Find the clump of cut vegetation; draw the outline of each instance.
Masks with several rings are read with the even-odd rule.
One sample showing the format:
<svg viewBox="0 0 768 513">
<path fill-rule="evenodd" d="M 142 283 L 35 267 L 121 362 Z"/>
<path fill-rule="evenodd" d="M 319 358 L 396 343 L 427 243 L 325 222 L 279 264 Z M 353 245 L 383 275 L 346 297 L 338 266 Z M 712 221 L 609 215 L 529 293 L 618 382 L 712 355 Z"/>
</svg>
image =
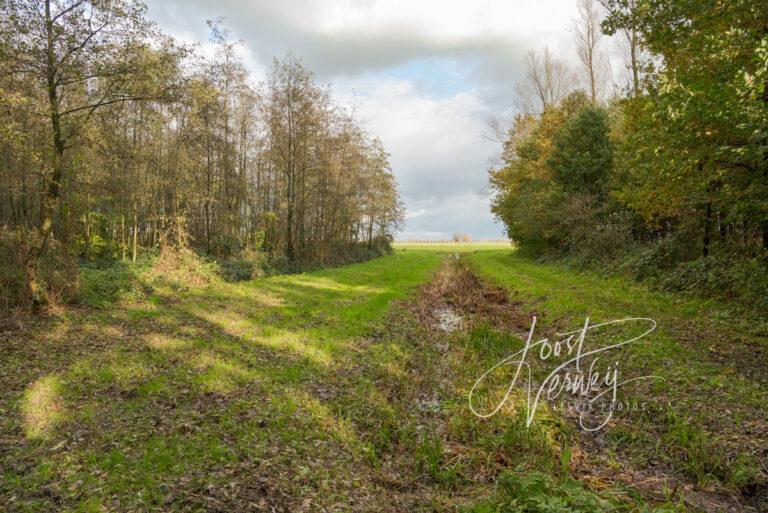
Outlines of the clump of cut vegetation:
<svg viewBox="0 0 768 513">
<path fill-rule="evenodd" d="M 217 266 L 211 261 L 202 258 L 191 249 L 184 247 L 176 247 L 169 245 L 164 246 L 148 271 L 147 276 L 150 280 L 164 282 L 179 287 L 200 287 L 210 284 L 217 274 Z"/>
</svg>

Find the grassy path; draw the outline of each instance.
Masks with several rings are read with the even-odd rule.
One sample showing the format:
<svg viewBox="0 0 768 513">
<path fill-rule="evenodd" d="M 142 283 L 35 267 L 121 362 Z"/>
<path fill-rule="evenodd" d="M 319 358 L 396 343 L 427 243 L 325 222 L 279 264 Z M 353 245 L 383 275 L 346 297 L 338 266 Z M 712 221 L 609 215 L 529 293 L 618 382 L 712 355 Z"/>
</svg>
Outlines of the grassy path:
<svg viewBox="0 0 768 513">
<path fill-rule="evenodd" d="M 502 511 L 549 512 L 651 511 L 643 497 L 655 497 L 661 511 L 686 511 L 680 490 L 663 492 L 665 475 L 692 487 L 687 494 L 759 493 L 764 477 L 765 377 L 760 365 L 765 335 L 739 330 L 722 320 L 705 320 L 721 306 L 649 292 L 628 283 L 536 264 L 503 250 L 483 250 L 455 260 L 446 248 L 403 247 L 393 256 L 342 268 L 235 284 L 216 281 L 207 286 L 159 286 L 104 310 L 66 310 L 21 330 L 3 334 L 0 344 L 0 511 L 330 511 L 471 511 L 479 513 Z M 668 379 L 664 388 L 636 388 L 634 398 L 653 397 L 655 405 L 647 415 L 622 416 L 599 438 L 583 439 L 568 416 L 545 404 L 531 428 L 526 428 L 519 395 L 504 414 L 483 422 L 466 407 L 468 390 L 483 371 L 521 344 L 520 335 L 533 311 L 539 314 L 544 329 L 569 326 L 586 315 L 599 319 L 646 315 L 657 318 L 661 328 L 653 341 L 624 354 L 627 368 L 659 370 Z M 462 318 L 461 328 L 449 333 L 439 330 L 439 314 L 446 308 Z M 656 471 L 658 491 L 631 484 L 649 478 Z M 751 365 L 739 365 L 739 353 L 751 349 Z M 476 281 L 471 269 L 501 288 Z M 703 404 L 702 396 L 718 398 L 719 405 Z"/>
<path fill-rule="evenodd" d="M 378 414 L 375 387 L 369 377 L 395 363 L 398 354 L 372 349 L 370 339 L 381 332 L 389 304 L 413 294 L 417 284 L 427 281 L 442 257 L 428 253 L 389 256 L 365 264 L 301 275 L 276 277 L 248 283 L 232 284 L 217 282 L 210 286 L 178 291 L 161 287 L 145 300 L 128 301 L 108 311 L 65 312 L 52 321 L 33 326 L 2 339 L 2 388 L 0 392 L 2 475 L 0 502 L 2 511 L 144 511 L 148 510 L 269 511 L 320 510 L 320 506 L 351 511 L 376 502 L 361 485 L 370 470 L 372 439 L 361 423 Z M 364 350 L 369 355 L 367 376 L 350 374 Z"/>
<path fill-rule="evenodd" d="M 657 375 L 664 381 L 640 382 L 624 391 L 620 398 L 631 404 L 644 404 L 644 411 L 621 414 L 599 435 L 583 441 L 594 449 L 595 468 L 587 469 L 601 479 L 646 482 L 645 491 L 656 497 L 664 497 L 679 483 L 693 505 L 713 511 L 720 511 L 733 501 L 717 502 L 717 494 L 735 494 L 743 504 L 733 506 L 735 512 L 761 502 L 768 508 L 767 466 L 768 456 L 768 325 L 765 320 L 745 320 L 734 316 L 728 305 L 672 294 L 656 293 L 620 278 L 609 279 L 589 272 L 579 273 L 557 265 L 542 265 L 508 252 L 492 251 L 473 254 L 472 259 L 479 273 L 491 282 L 511 290 L 522 309 L 537 314 L 544 332 L 578 328 L 587 316 L 595 322 L 632 317 L 650 317 L 657 321 L 658 327 L 652 335 L 620 352 L 616 357 L 627 376 Z M 697 497 L 702 491 L 711 493 L 715 497 Z"/>
</svg>

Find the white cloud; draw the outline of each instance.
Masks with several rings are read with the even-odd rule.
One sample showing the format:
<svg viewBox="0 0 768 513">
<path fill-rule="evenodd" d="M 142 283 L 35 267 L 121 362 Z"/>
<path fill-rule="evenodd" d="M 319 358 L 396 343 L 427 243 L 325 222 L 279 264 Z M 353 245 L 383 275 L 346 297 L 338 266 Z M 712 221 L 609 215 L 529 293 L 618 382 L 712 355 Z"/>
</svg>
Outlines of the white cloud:
<svg viewBox="0 0 768 513">
<path fill-rule="evenodd" d="M 406 213 L 405 218 L 408 219 L 413 219 L 421 216 L 427 213 L 427 209 L 419 209 L 421 210 L 414 211 L 408 210 Z"/>
<path fill-rule="evenodd" d="M 415 199 L 405 198 L 412 208 L 425 211 L 423 215 L 408 220 L 407 226 L 396 236 L 398 240 L 416 239 L 421 240 L 448 240 L 454 232 L 468 233 L 476 240 L 483 240 L 504 238 L 503 227 L 494 221 L 490 213 L 489 199 L 486 195 L 469 193 Z"/>
<path fill-rule="evenodd" d="M 403 80 L 378 80 L 371 83 L 358 81 L 352 82 L 347 86 L 365 92 L 359 95 L 358 114 L 368 129 L 382 139 L 391 156 L 391 163 L 404 197 L 419 198 L 440 195 L 451 195 L 469 190 L 477 192 L 485 188 L 487 160 L 497 149 L 496 145 L 483 138 L 484 123 L 487 113 L 476 91 L 465 91 L 440 99 L 431 98 L 428 93 L 417 90 L 411 82 Z"/>
<path fill-rule="evenodd" d="M 501 234 L 501 228 L 493 224 L 487 199 L 482 197 L 481 192 L 487 188 L 488 158 L 498 151 L 497 145 L 482 137 L 488 112 L 476 90 L 470 90 L 437 99 L 405 80 L 344 81 L 345 87 L 360 91 L 358 113 L 367 128 L 381 138 L 391 155 L 391 163 L 409 213 L 406 230 L 413 232 L 414 227 L 423 227 L 421 239 L 440 238 L 434 235 L 425 235 L 437 227 L 451 231 L 467 231 L 476 238 L 498 238 Z"/>
</svg>

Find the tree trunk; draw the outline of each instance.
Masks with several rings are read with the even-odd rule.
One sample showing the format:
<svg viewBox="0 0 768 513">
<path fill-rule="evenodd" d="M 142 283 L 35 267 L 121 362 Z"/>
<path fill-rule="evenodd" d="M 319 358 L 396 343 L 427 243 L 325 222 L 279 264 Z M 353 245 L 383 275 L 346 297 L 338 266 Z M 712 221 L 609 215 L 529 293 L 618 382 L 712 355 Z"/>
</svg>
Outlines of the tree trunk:
<svg viewBox="0 0 768 513">
<path fill-rule="evenodd" d="M 124 213 L 121 217 L 121 257 L 122 261 L 126 261 L 126 250 L 125 217 Z"/>
<path fill-rule="evenodd" d="M 138 228 L 137 213 L 138 212 L 134 211 L 133 218 L 133 234 L 132 259 L 132 263 L 136 263 L 137 259 L 137 255 L 138 233 Z"/>
<path fill-rule="evenodd" d="M 43 252 L 53 228 L 52 214 L 56 209 L 60 193 L 60 186 L 63 173 L 65 150 L 65 142 L 62 134 L 57 83 L 56 82 L 56 67 L 54 51 L 53 26 L 51 15 L 50 0 L 45 0 L 45 19 L 47 43 L 46 54 L 46 68 L 47 92 L 49 101 L 53 148 L 52 161 L 52 176 L 49 184 L 47 197 L 41 205 L 42 214 L 41 219 L 42 244 L 38 256 Z"/>
</svg>

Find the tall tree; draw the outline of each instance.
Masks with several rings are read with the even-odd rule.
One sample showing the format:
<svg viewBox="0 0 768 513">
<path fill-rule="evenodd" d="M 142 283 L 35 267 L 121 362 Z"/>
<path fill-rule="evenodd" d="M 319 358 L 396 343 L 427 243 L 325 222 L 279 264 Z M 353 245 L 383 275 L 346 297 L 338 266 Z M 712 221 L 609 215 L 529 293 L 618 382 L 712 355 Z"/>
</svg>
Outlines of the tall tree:
<svg viewBox="0 0 768 513">
<path fill-rule="evenodd" d="M 529 113 L 540 113 L 548 107 L 557 106 L 577 84 L 577 77 L 565 62 L 554 57 L 548 47 L 544 47 L 540 54 L 530 49 L 525 55 L 526 76 L 524 80 L 516 85 L 516 87 L 523 111 Z"/>
<path fill-rule="evenodd" d="M 149 48 L 146 41 L 152 33 L 152 26 L 144 18 L 144 5 L 133 0 L 97 1 L 75 0 L 52 0 L 28 1 L 10 0 L 2 4 L 8 27 L 2 34 L 14 38 L 3 43 L 10 53 L 10 73 L 21 74 L 45 92 L 46 102 L 35 105 L 37 112 L 49 118 L 52 147 L 48 192 L 40 222 L 45 237 L 50 233 L 53 223 L 52 215 L 58 206 L 62 181 L 67 167 L 66 152 L 78 143 L 77 139 L 91 117 L 99 108 L 122 102 L 159 98 L 166 92 L 150 79 L 154 73 L 165 77 L 173 67 L 170 53 L 157 52 Z"/>
<path fill-rule="evenodd" d="M 644 50 L 642 35 L 640 28 L 640 20 L 643 15 L 639 9 L 637 0 L 599 0 L 604 9 L 608 12 L 609 16 L 603 22 L 603 29 L 606 34 L 612 35 L 618 33 L 622 35 L 621 47 L 622 47 L 627 70 L 629 74 L 629 85 L 633 96 L 637 97 L 641 91 L 641 82 L 646 62 L 647 56 Z"/>
<path fill-rule="evenodd" d="M 603 95 L 606 82 L 606 76 L 607 60 L 600 47 L 600 42 L 602 38 L 601 15 L 595 0 L 577 0 L 578 17 L 573 22 L 571 29 L 575 39 L 577 53 L 581 66 L 580 75 L 592 102 L 596 103 Z"/>
</svg>

